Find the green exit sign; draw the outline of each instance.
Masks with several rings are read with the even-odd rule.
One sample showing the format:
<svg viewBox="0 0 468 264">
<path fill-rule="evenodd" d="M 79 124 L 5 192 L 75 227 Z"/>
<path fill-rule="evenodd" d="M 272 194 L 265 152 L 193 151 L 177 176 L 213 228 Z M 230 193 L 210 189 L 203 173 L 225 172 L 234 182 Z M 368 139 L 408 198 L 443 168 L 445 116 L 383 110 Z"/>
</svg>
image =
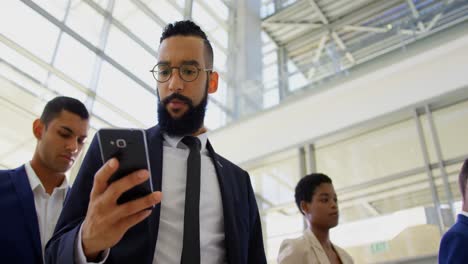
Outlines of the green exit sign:
<svg viewBox="0 0 468 264">
<path fill-rule="evenodd" d="M 370 245 L 371 251 L 374 254 L 384 252 L 389 250 L 389 246 L 388 242 L 384 241 L 386 242 L 380 242 L 374 243 Z"/>
</svg>

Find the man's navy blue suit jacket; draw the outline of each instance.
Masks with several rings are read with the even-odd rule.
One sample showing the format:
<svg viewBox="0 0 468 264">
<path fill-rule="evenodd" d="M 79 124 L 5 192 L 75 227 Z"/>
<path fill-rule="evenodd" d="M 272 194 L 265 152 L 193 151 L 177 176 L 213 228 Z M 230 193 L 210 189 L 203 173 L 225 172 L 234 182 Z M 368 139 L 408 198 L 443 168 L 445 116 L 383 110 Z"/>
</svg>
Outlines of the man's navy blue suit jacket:
<svg viewBox="0 0 468 264">
<path fill-rule="evenodd" d="M 33 193 L 26 173 L 25 166 L 20 167 L 12 170 L 4 170 L 0 171 L 0 212 L 3 214 L 0 217 L 0 262 L 5 263 L 22 263 L 35 264 L 43 263 L 40 235 Z"/>
<path fill-rule="evenodd" d="M 261 223 L 255 198 L 248 173 L 222 157 L 216 154 L 208 141 L 207 148 L 215 167 L 220 188 L 223 206 L 226 254 L 228 263 L 233 264 L 251 263 L 259 264 L 266 263 L 266 260 L 262 238 Z M 89 198 L 93 183 L 94 175 L 103 164 L 101 158 L 98 143 L 95 137 L 84 159 L 77 177 L 68 196 L 62 213 L 58 221 L 54 235 L 47 245 L 46 250 L 46 263 L 74 263 L 74 243 L 78 232 L 87 212 Z M 128 230 L 120 241 L 111 250 L 106 263 L 135 263 L 152 264 L 158 235 L 160 212 L 160 205 L 157 205 L 150 216 L 146 219 Z M 158 125 L 146 131 L 152 174 L 153 190 L 160 190 L 163 183 L 162 168 L 163 139 Z"/>
<path fill-rule="evenodd" d="M 468 263 L 468 218 L 464 215 L 458 215 L 457 222 L 446 232 L 442 238 L 440 245 L 439 254 L 439 264 L 457 264 Z"/>
</svg>

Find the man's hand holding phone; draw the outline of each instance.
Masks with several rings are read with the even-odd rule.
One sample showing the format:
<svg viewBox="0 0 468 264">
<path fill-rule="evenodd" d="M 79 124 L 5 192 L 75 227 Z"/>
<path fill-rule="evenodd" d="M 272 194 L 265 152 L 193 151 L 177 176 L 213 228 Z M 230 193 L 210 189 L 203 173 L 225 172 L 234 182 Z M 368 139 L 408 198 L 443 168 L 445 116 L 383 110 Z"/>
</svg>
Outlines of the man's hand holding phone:
<svg viewBox="0 0 468 264">
<path fill-rule="evenodd" d="M 93 186 L 90 196 L 90 200 L 87 212 L 82 228 L 82 244 L 85 255 L 88 260 L 95 260 L 101 252 L 113 246 L 119 242 L 128 229 L 142 221 L 150 215 L 153 210 L 144 210 L 152 207 L 160 202 L 162 197 L 161 192 L 157 191 L 137 199 L 118 205 L 117 200 L 123 193 L 149 179 L 149 172 L 146 170 L 138 170 L 109 184 L 109 179 L 117 170 L 119 166 L 119 162 L 116 158 L 112 158 L 103 165 L 95 175 Z"/>
</svg>

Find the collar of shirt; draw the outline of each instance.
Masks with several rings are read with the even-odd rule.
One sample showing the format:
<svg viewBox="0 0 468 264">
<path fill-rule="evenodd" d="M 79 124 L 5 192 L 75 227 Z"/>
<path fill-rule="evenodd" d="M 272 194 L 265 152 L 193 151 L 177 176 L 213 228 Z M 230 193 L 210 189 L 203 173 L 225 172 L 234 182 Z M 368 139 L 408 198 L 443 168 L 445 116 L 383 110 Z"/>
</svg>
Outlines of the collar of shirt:
<svg viewBox="0 0 468 264">
<path fill-rule="evenodd" d="M 40 189 L 43 193 L 46 193 L 44 187 L 41 182 L 39 178 L 33 169 L 29 161 L 25 164 L 25 168 L 28 179 L 32 190 L 35 191 L 36 189 Z M 63 189 L 65 196 L 69 188 L 68 182 L 66 177 L 65 177 L 61 185 L 55 188 L 54 191 L 57 190 L 62 191 Z"/>
<path fill-rule="evenodd" d="M 169 146 L 175 148 L 180 148 L 181 146 L 186 149 L 188 147 L 183 143 L 181 141 L 184 136 L 170 136 L 166 133 L 163 133 L 164 142 Z M 201 154 L 207 154 L 206 144 L 207 144 L 208 137 L 208 133 L 206 132 L 197 136 L 201 143 Z"/>
<path fill-rule="evenodd" d="M 464 211 L 462 211 L 459 213 L 465 216 L 468 217 L 468 212 Z"/>
</svg>

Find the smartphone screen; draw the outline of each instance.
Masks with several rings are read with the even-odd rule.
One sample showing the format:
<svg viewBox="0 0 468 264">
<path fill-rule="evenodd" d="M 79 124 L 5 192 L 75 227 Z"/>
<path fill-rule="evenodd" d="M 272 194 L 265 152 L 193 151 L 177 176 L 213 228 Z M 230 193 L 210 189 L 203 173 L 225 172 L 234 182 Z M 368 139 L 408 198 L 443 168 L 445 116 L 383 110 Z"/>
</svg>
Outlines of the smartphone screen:
<svg viewBox="0 0 468 264">
<path fill-rule="evenodd" d="M 97 133 L 103 163 L 114 157 L 119 160 L 119 168 L 109 179 L 109 184 L 139 169 L 145 169 L 149 171 L 150 175 L 149 179 L 124 193 L 118 198 L 117 203 L 120 204 L 137 199 L 153 192 L 151 176 L 151 172 L 145 131 L 140 129 L 114 129 L 100 129 Z"/>
</svg>

